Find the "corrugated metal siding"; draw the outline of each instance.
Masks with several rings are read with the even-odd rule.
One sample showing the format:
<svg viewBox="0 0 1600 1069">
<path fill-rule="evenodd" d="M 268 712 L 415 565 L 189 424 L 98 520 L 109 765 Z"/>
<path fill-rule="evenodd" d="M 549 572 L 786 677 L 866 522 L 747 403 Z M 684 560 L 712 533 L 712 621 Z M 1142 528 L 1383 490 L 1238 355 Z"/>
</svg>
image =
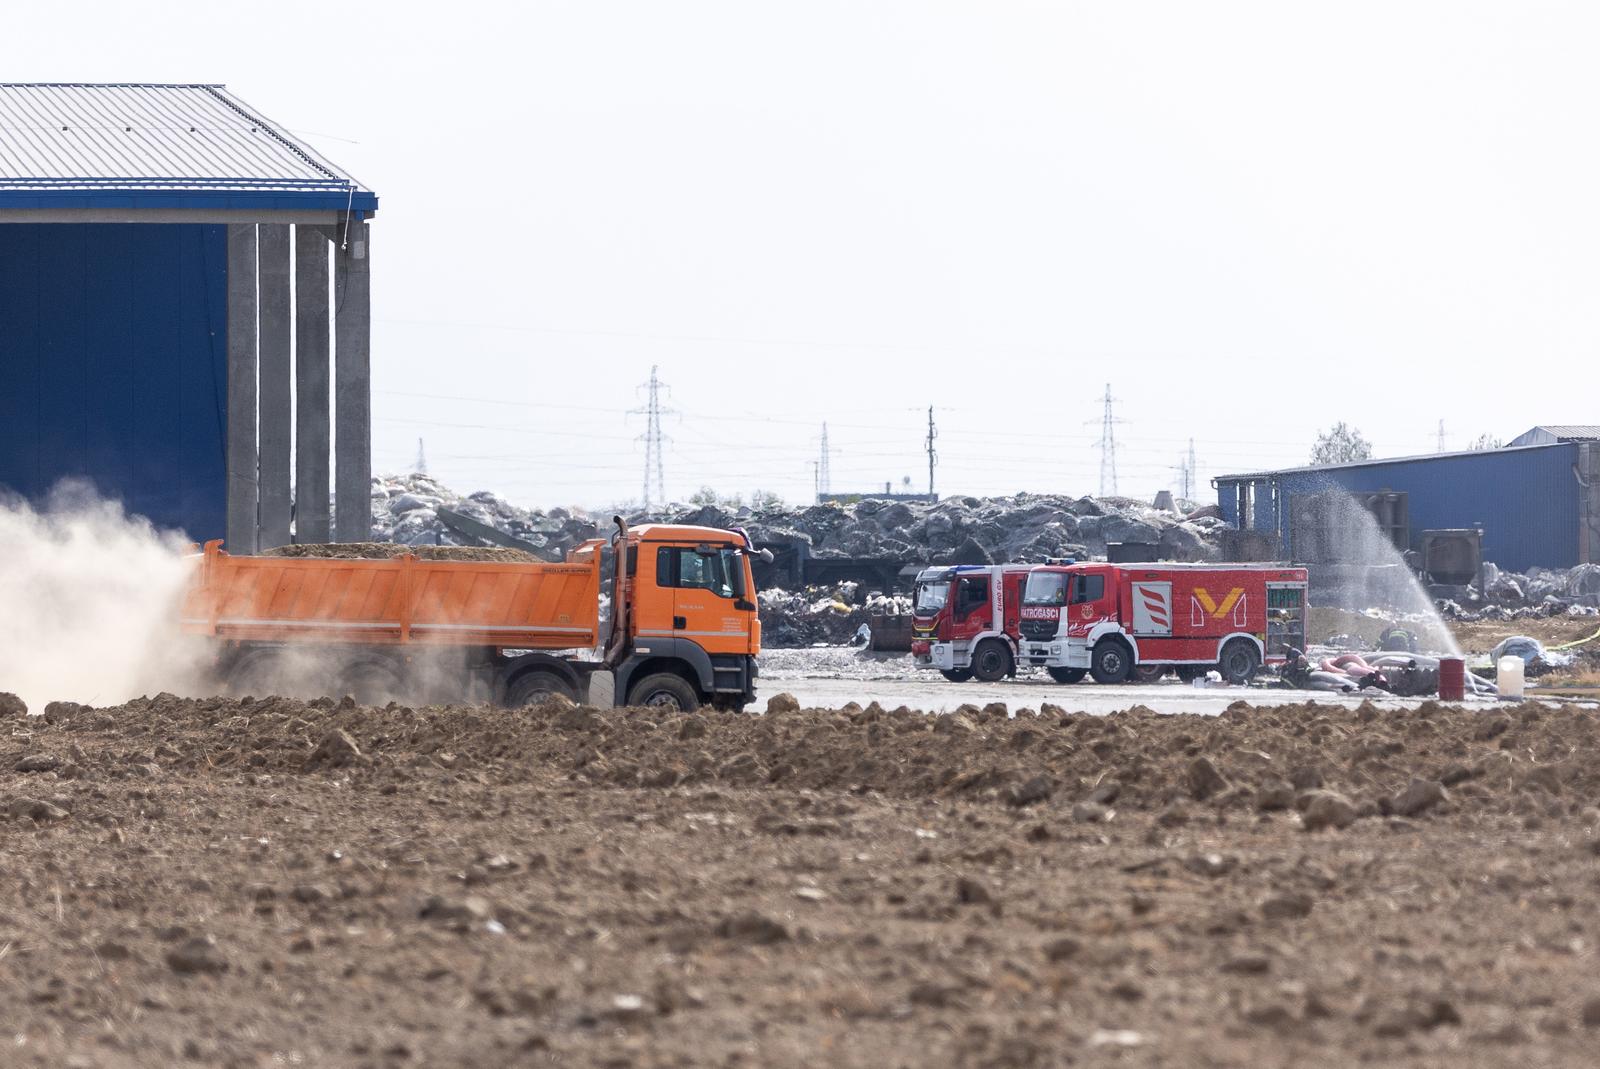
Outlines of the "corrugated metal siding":
<svg viewBox="0 0 1600 1069">
<path fill-rule="evenodd" d="M 1569 567 L 1578 562 L 1579 495 L 1572 469 L 1577 460 L 1577 445 L 1566 443 L 1536 448 L 1472 453 L 1332 469 L 1290 472 L 1276 476 L 1280 505 L 1275 529 L 1286 537 L 1292 529 L 1289 513 L 1293 496 L 1339 489 L 1354 491 L 1393 490 L 1407 492 L 1413 549 L 1419 545 L 1419 533 L 1425 529 L 1483 527 L 1485 558 L 1511 570 L 1523 571 L 1532 566 Z M 1230 522 L 1237 523 L 1236 515 L 1230 515 L 1229 500 L 1236 495 L 1235 482 L 1218 481 L 1219 503 Z"/>
<path fill-rule="evenodd" d="M 284 134 L 221 87 L 209 85 L 109 85 L 0 83 L 0 189 L 173 188 L 230 189 L 244 191 L 314 191 L 349 188 L 355 181 L 309 148 Z"/>
<path fill-rule="evenodd" d="M 195 540 L 223 537 L 225 523 L 226 227 L 196 225 L 9 225 L 0 226 L 0 423 L 0 485 L 38 501 L 63 477 L 83 476 L 159 526 L 181 529 Z"/>
</svg>

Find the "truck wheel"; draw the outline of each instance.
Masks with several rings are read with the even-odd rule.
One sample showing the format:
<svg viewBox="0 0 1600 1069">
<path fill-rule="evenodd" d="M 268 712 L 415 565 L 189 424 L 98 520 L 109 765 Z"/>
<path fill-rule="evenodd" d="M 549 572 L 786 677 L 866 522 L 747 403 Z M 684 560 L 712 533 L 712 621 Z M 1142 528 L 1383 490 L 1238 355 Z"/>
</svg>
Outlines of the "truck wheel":
<svg viewBox="0 0 1600 1069">
<path fill-rule="evenodd" d="M 940 670 L 941 675 L 949 681 L 957 683 L 962 683 L 972 679 L 973 673 L 971 669 L 953 669 L 951 670 Z"/>
<path fill-rule="evenodd" d="M 1209 670 L 1207 666 L 1201 665 L 1179 665 L 1176 670 L 1179 679 L 1186 683 L 1192 683 L 1205 677 Z"/>
<path fill-rule="evenodd" d="M 1127 681 L 1132 675 L 1134 664 L 1132 652 L 1124 642 L 1116 638 L 1108 637 L 1100 640 L 1092 650 L 1090 673 L 1096 682 L 1102 684 L 1119 684 Z"/>
<path fill-rule="evenodd" d="M 396 666 L 386 659 L 367 657 L 362 657 L 345 666 L 338 679 L 338 688 L 341 693 L 350 696 L 362 705 L 373 705 L 399 699 L 401 690 L 401 675 Z"/>
<path fill-rule="evenodd" d="M 1133 674 L 1136 681 L 1140 683 L 1152 683 L 1157 681 L 1165 675 L 1168 666 L 1160 664 L 1141 664 L 1136 667 Z"/>
<path fill-rule="evenodd" d="M 1054 681 L 1063 684 L 1075 684 L 1082 681 L 1088 675 L 1088 670 L 1083 668 L 1059 667 L 1048 667 L 1047 672 Z"/>
<path fill-rule="evenodd" d="M 1260 668 L 1260 659 L 1254 644 L 1244 639 L 1234 639 L 1224 646 L 1218 668 L 1225 681 L 1233 685 L 1243 685 L 1248 683 Z"/>
<path fill-rule="evenodd" d="M 1009 648 L 1000 639 L 986 639 L 977 646 L 972 658 L 972 675 L 977 679 L 984 682 L 996 682 L 1011 674 L 1013 669 L 1013 659 Z"/>
<path fill-rule="evenodd" d="M 249 650 L 236 658 L 227 672 L 227 690 L 235 697 L 249 696 L 262 697 L 276 694 L 285 688 L 286 682 L 283 663 L 277 651 L 270 649 Z"/>
<path fill-rule="evenodd" d="M 573 700 L 577 700 L 569 683 L 553 672 L 535 670 L 526 672 L 514 678 L 505 690 L 504 705 L 508 708 L 535 707 L 551 696 L 558 695 Z"/>
<path fill-rule="evenodd" d="M 695 689 L 682 678 L 670 673 L 655 673 L 644 678 L 633 686 L 628 693 L 627 704 L 633 707 L 647 707 L 678 710 L 684 712 L 691 712 L 698 708 L 700 703 Z"/>
</svg>

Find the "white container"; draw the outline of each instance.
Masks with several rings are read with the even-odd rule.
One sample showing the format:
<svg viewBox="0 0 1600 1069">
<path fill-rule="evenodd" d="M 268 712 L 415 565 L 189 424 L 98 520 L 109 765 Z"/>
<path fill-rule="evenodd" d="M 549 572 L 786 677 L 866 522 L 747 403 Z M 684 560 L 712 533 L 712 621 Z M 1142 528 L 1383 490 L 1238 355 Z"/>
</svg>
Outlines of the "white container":
<svg viewBox="0 0 1600 1069">
<path fill-rule="evenodd" d="M 1497 663 L 1497 694 L 1499 698 L 1520 699 L 1524 698 L 1525 672 L 1525 662 L 1520 656 L 1508 656 L 1500 657 Z"/>
</svg>

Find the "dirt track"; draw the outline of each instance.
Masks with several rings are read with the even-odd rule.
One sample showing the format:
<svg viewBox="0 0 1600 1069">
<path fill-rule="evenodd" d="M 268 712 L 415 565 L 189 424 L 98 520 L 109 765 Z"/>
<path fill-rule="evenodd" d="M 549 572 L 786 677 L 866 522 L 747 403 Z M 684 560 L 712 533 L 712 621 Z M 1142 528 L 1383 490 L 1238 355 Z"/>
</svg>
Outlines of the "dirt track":
<svg viewBox="0 0 1600 1069">
<path fill-rule="evenodd" d="M 869 709 L 740 718 L 556 709 L 516 715 L 480 709 L 376 710 L 316 702 L 157 699 L 103 711 L 65 709 L 0 725 L 0 940 L 0 1022 L 7 1065 L 910 1065 L 1591 1065 L 1600 1012 L 1594 909 L 1600 735 L 1592 713 L 1526 707 L 1488 711 L 1238 707 L 1219 718 L 1043 715 L 1015 721 L 974 709 L 950 718 Z M 1306 832 L 1304 819 L 1354 823 Z"/>
</svg>

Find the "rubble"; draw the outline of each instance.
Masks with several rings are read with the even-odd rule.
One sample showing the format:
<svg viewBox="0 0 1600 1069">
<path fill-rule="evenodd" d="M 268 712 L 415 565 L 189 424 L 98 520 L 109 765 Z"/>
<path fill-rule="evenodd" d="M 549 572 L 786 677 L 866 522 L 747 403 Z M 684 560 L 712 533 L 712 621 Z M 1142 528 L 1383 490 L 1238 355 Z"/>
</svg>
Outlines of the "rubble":
<svg viewBox="0 0 1600 1069">
<path fill-rule="evenodd" d="M 1568 569 L 1548 569 L 1535 567 L 1525 574 L 1504 571 L 1492 563 L 1484 563 L 1481 584 L 1467 587 L 1432 587 L 1438 609 L 1445 619 L 1470 622 L 1483 621 L 1505 621 L 1561 616 L 1600 616 L 1600 564 L 1580 564 Z"/>
</svg>

